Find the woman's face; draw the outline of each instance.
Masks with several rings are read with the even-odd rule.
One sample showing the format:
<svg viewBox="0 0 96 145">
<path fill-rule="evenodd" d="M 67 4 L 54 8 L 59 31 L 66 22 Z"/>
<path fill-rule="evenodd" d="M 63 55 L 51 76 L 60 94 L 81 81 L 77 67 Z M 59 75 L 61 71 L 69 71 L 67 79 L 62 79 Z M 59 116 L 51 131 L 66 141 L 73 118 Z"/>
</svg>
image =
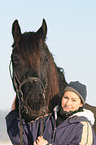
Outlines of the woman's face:
<svg viewBox="0 0 96 145">
<path fill-rule="evenodd" d="M 63 109 L 63 110 L 68 112 L 71 111 L 75 111 L 79 109 L 79 107 L 82 107 L 83 105 L 81 102 L 81 101 L 78 95 L 73 92 L 69 91 L 66 91 L 63 96 L 61 102 L 61 106 Z"/>
</svg>

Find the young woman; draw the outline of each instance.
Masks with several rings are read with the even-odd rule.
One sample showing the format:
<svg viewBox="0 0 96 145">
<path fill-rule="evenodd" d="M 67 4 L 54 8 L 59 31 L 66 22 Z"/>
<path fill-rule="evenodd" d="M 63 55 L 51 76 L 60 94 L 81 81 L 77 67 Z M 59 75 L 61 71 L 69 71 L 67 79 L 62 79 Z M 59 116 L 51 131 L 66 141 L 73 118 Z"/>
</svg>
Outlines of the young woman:
<svg viewBox="0 0 96 145">
<path fill-rule="evenodd" d="M 55 145 L 86 145 L 95 145 L 96 143 L 96 136 L 92 127 L 92 126 L 94 123 L 94 115 L 91 111 L 87 110 L 84 109 L 85 102 L 86 98 L 86 86 L 77 81 L 75 82 L 70 82 L 66 87 L 64 91 L 64 95 L 62 96 L 61 103 L 60 105 L 55 107 L 53 112 L 48 115 L 44 117 L 43 126 L 43 136 L 40 136 L 41 132 L 41 118 L 37 119 L 34 121 L 27 124 L 24 121 L 23 124 L 23 144 L 26 145 L 46 145 L 50 144 Z M 18 145 L 20 144 L 19 125 L 18 116 L 18 112 L 15 111 L 15 100 L 13 103 L 11 112 L 7 115 L 6 119 L 7 129 L 9 136 L 11 140 L 14 145 Z"/>
</svg>

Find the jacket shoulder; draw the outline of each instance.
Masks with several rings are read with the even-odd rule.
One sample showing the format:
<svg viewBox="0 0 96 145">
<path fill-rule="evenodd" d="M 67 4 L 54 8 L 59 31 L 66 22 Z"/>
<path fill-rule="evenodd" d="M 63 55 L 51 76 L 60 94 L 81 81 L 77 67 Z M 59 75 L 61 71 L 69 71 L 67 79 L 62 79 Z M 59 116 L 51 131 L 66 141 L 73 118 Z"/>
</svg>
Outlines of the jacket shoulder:
<svg viewBox="0 0 96 145">
<path fill-rule="evenodd" d="M 89 122 L 89 121 L 86 117 L 80 116 L 81 117 L 77 116 L 73 116 L 69 118 L 69 122 L 73 124 L 73 123 L 77 123 L 85 121 L 83 122 Z"/>
</svg>

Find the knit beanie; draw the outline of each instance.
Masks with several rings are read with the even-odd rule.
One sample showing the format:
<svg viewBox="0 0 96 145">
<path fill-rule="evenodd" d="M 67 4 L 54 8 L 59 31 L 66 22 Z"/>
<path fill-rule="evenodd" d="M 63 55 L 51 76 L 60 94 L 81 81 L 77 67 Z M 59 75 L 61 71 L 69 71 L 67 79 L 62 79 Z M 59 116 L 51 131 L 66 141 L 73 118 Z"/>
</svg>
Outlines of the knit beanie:
<svg viewBox="0 0 96 145">
<path fill-rule="evenodd" d="M 84 106 L 85 104 L 87 94 L 86 87 L 85 85 L 80 83 L 79 81 L 74 81 L 76 82 L 71 82 L 65 87 L 64 92 L 65 93 L 67 91 L 71 91 L 75 93 L 79 96 L 83 103 Z"/>
</svg>

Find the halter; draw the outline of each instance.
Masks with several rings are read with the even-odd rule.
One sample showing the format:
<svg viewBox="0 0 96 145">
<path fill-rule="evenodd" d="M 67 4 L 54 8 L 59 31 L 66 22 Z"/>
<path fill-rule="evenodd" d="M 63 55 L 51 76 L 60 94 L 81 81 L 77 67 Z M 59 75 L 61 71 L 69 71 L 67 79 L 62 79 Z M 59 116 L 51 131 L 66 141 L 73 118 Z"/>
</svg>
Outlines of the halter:
<svg viewBox="0 0 96 145">
<path fill-rule="evenodd" d="M 40 83 L 43 89 L 43 93 L 42 94 L 44 101 L 44 107 L 46 105 L 45 94 L 46 90 L 46 86 L 45 84 L 45 88 L 43 83 L 39 78 L 35 77 L 30 77 L 21 82 L 19 80 L 15 72 L 14 73 L 14 77 L 12 76 L 11 69 L 11 65 L 12 61 L 10 61 L 9 68 L 10 75 L 13 83 L 14 83 L 16 90 L 16 96 L 18 97 L 19 103 L 19 113 L 20 127 L 20 145 L 24 144 L 23 143 L 23 131 L 22 120 L 22 116 L 21 112 L 22 108 L 23 96 L 23 92 L 21 90 L 22 86 L 29 82 L 31 82 L 32 84 L 33 81 L 38 82 Z M 42 111 L 42 115 L 41 130 L 41 136 L 43 136 L 43 121 L 44 115 L 46 112 L 47 111 Z M 19 88 L 18 86 L 19 84 Z"/>
</svg>

